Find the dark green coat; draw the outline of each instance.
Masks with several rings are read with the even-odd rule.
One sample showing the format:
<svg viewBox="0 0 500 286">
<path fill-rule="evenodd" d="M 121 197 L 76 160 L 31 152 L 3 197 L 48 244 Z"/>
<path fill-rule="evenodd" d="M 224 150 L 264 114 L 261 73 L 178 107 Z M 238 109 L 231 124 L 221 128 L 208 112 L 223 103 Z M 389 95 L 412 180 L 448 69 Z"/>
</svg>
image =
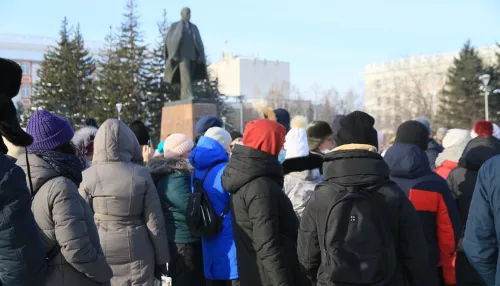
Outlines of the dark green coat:
<svg viewBox="0 0 500 286">
<path fill-rule="evenodd" d="M 192 168 L 186 159 L 178 158 L 156 158 L 148 162 L 147 167 L 149 168 L 158 191 L 159 196 L 162 204 L 162 208 L 165 220 L 168 240 L 177 243 L 192 243 L 199 239 L 191 234 L 186 224 L 186 219 L 185 214 L 189 196 L 191 193 L 191 187 L 190 180 Z"/>
</svg>

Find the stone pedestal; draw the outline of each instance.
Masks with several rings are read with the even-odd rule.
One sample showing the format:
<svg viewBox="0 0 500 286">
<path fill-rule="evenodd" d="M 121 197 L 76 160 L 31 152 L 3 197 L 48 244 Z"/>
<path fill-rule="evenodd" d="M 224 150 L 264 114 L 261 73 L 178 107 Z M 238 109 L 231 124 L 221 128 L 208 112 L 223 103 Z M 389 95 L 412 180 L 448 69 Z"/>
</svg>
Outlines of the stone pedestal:
<svg viewBox="0 0 500 286">
<path fill-rule="evenodd" d="M 195 134 L 195 126 L 200 117 L 209 115 L 216 116 L 217 112 L 216 105 L 212 102 L 188 100 L 178 101 L 165 103 L 165 105 L 162 110 L 161 131 L 161 135 L 160 140 L 164 140 L 169 134 L 176 133 L 181 133 L 186 135 L 192 139 L 194 139 Z"/>
</svg>

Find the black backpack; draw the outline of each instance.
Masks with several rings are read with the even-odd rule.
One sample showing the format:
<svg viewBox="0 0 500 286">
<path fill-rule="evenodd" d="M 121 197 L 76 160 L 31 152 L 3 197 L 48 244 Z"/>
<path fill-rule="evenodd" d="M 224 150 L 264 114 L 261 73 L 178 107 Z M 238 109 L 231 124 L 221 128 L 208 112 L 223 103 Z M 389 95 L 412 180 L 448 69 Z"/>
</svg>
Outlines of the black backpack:
<svg viewBox="0 0 500 286">
<path fill-rule="evenodd" d="M 203 236 L 207 237 L 214 236 L 220 233 L 222 229 L 222 223 L 230 208 L 231 200 L 229 201 L 220 215 L 216 213 L 214 209 L 207 193 L 203 186 L 206 177 L 211 170 L 218 164 L 215 164 L 207 169 L 202 179 L 200 180 L 195 177 L 193 172 L 193 193 L 189 196 L 186 212 L 186 223 L 192 234 L 199 236 Z"/>
<path fill-rule="evenodd" d="M 394 276 L 396 269 L 396 251 L 393 234 L 384 212 L 381 200 L 377 199 L 379 186 L 364 190 L 352 187 L 347 189 L 341 186 L 334 187 L 326 185 L 338 194 L 328 209 L 324 229 L 324 235 L 322 245 L 322 259 L 324 268 L 318 279 L 326 282 L 330 285 L 365 285 L 378 286 L 387 285 Z"/>
</svg>

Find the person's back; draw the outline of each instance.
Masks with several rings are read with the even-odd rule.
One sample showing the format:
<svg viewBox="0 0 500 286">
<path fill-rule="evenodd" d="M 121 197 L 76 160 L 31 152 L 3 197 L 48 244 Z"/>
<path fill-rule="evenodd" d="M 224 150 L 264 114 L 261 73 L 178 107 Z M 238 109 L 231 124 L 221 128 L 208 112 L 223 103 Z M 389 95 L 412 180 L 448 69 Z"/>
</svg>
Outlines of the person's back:
<svg viewBox="0 0 500 286">
<path fill-rule="evenodd" d="M 202 180 L 204 176 L 203 187 L 206 192 L 214 210 L 217 215 L 222 214 L 227 207 L 230 206 L 230 196 L 224 189 L 221 184 L 221 177 L 228 160 L 229 160 L 228 154 L 231 142 L 231 138 L 229 133 L 220 127 L 212 127 L 206 131 L 205 135 L 200 137 L 196 146 L 193 150 L 190 157 L 190 161 L 195 169 L 193 173 L 193 180 Z M 203 247 L 204 275 L 207 280 L 207 285 L 239 285 L 238 266 L 236 254 L 236 247 L 233 235 L 232 226 L 232 215 L 229 211 L 222 221 L 222 228 L 219 234 L 212 237 L 202 237 Z"/>
<path fill-rule="evenodd" d="M 435 162 L 436 169 L 434 171 L 443 178 L 446 179 L 451 171 L 458 166 L 459 159 L 461 158 L 464 150 L 471 138 L 469 130 L 459 129 L 450 129 L 446 134 L 442 142 L 444 149 L 444 151 L 439 154 Z"/>
<path fill-rule="evenodd" d="M 482 165 L 489 159 L 500 153 L 500 140 L 493 137 L 476 137 L 470 141 L 465 150 L 462 157 L 459 161 L 458 167 L 451 171 L 447 179 L 449 185 L 455 200 L 457 204 L 462 223 L 463 229 L 461 235 L 461 239 L 463 236 L 476 183 L 478 173 Z M 457 284 L 462 285 L 484 285 L 483 280 L 471 266 L 463 251 L 463 245 L 459 244 L 457 248 L 456 270 Z"/>
<path fill-rule="evenodd" d="M 471 202 L 463 242 L 464 251 L 470 263 L 476 270 L 486 283 L 486 285 L 500 285 L 500 256 L 498 255 L 500 244 L 500 221 L 499 217 L 500 203 L 500 193 L 498 189 L 500 174 L 500 156 L 495 156 L 482 165 L 477 176 L 477 180 Z"/>
<path fill-rule="evenodd" d="M 242 286 L 303 285 L 303 278 L 296 255 L 296 244 L 298 225 L 298 221 L 290 201 L 283 191 L 283 171 L 277 157 L 283 145 L 285 134 L 285 128 L 278 123 L 265 119 L 248 122 L 243 136 L 244 146 L 240 145 L 235 146 L 231 157 L 222 175 L 222 187 L 231 194 L 232 206 L 232 227 L 237 250 L 237 255 L 240 280 Z"/>
<path fill-rule="evenodd" d="M 92 211 L 88 205 L 78 193 L 78 187 L 82 180 L 82 163 L 76 156 L 76 151 L 70 141 L 73 136 L 73 130 L 67 121 L 43 110 L 34 112 L 28 123 L 27 132 L 34 137 L 34 142 L 28 148 L 28 155 L 20 158 L 18 163 L 24 169 L 33 185 L 34 196 L 31 207 L 36 221 L 40 229 L 48 261 L 48 272 L 45 279 L 45 285 L 64 286 L 79 286 L 108 284 L 113 274 L 103 254 Z"/>
<path fill-rule="evenodd" d="M 404 194 L 394 183 L 390 182 L 388 166 L 377 152 L 377 132 L 373 129 L 374 119 L 365 113 L 355 112 L 343 118 L 335 140 L 339 146 L 325 156 L 324 170 L 325 184 L 319 186 L 311 198 L 303 213 L 299 231 L 297 252 L 301 263 L 312 283 L 316 285 L 352 285 L 356 284 L 377 285 L 437 285 L 437 281 L 429 273 L 426 245 L 419 219 L 415 210 Z M 361 263 L 365 268 L 356 268 Z M 351 205 L 342 207 L 343 202 Z M 348 197 L 357 198 L 351 201 Z"/>
<path fill-rule="evenodd" d="M 94 212 L 94 218 L 98 227 L 99 234 L 106 258 L 113 270 L 112 285 L 149 285 L 153 283 L 155 266 L 165 265 L 169 261 L 168 243 L 165 230 L 165 225 L 158 194 L 148 169 L 142 166 L 142 154 L 137 140 L 129 128 L 122 121 L 111 119 L 102 124 L 95 138 L 93 164 L 83 174 L 83 181 L 80 187 L 80 193 L 88 202 Z"/>
<path fill-rule="evenodd" d="M 395 144 L 389 150 L 384 158 L 389 166 L 391 179 L 403 190 L 419 213 L 428 246 L 429 256 L 429 265 L 436 267 L 432 272 L 446 284 L 455 284 L 455 272 L 453 264 L 456 245 L 460 231 L 460 222 L 457 208 L 446 181 L 437 174 L 432 171 L 428 164 L 428 159 L 425 152 L 428 142 L 428 131 L 423 124 L 415 121 L 407 121 L 398 128 Z"/>
</svg>

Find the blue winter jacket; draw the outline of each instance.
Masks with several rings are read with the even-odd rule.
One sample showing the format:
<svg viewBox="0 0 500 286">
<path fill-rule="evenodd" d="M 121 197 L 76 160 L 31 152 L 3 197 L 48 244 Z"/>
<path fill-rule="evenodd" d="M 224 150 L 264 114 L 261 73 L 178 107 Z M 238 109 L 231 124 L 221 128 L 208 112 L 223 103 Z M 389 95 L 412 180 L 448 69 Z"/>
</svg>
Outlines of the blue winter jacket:
<svg viewBox="0 0 500 286">
<path fill-rule="evenodd" d="M 26 177 L 22 169 L 14 164 L 7 156 L 0 154 L 0 269 L 0 285 L 19 286 L 40 285 L 45 281 L 44 275 L 46 271 L 45 250 L 41 240 L 38 234 L 38 228 L 31 210 L 31 195 L 27 187 L 26 181 Z"/>
<path fill-rule="evenodd" d="M 223 188 L 221 184 L 221 176 L 226 165 L 229 159 L 228 155 L 222 146 L 215 140 L 208 137 L 202 136 L 191 154 L 189 159 L 191 164 L 195 169 L 192 175 L 199 179 L 202 179 L 207 169 L 214 164 L 217 164 L 209 173 L 206 177 L 203 186 L 207 193 L 216 213 L 222 213 L 227 204 L 230 203 L 230 195 Z M 231 218 L 231 211 L 229 211 L 222 224 L 223 227 L 221 233 L 212 238 L 202 238 L 203 251 L 204 271 L 205 277 L 210 280 L 232 280 L 238 278 L 236 250 L 232 229 Z"/>
<path fill-rule="evenodd" d="M 465 253 L 470 263 L 489 286 L 500 285 L 500 258 L 499 254 L 500 222 L 500 155 L 492 158 L 484 163 L 479 171 L 469 210 L 463 244 Z"/>
</svg>

